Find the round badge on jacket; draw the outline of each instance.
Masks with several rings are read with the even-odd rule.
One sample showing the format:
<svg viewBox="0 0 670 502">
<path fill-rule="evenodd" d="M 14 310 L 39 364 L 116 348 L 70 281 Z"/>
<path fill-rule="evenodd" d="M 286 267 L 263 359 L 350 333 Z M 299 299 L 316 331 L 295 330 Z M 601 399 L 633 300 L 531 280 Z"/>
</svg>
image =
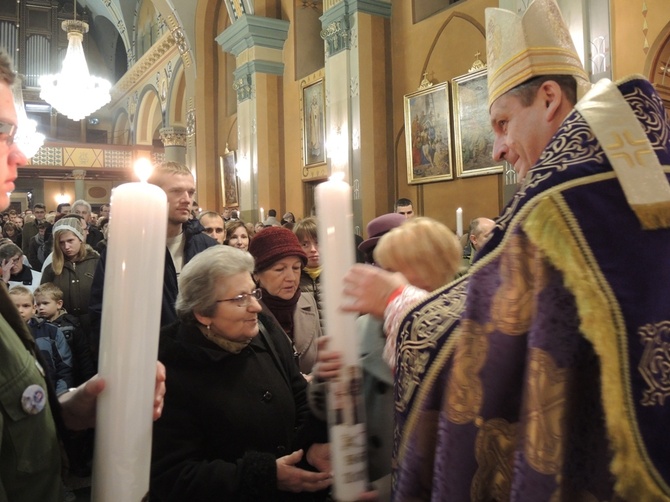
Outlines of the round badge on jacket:
<svg viewBox="0 0 670 502">
<path fill-rule="evenodd" d="M 40 385 L 34 384 L 27 387 L 22 394 L 21 402 L 23 410 L 30 415 L 35 415 L 41 412 L 44 408 L 46 404 L 46 394 L 43 388 Z"/>
</svg>

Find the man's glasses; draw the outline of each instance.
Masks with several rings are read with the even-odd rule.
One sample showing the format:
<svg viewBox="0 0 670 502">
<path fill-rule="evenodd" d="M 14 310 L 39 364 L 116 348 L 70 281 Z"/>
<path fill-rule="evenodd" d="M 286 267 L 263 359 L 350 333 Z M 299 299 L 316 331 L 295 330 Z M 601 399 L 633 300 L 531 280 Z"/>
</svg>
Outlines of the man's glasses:
<svg viewBox="0 0 670 502">
<path fill-rule="evenodd" d="M 6 135 L 5 141 L 8 147 L 14 143 L 14 137 L 17 129 L 15 125 L 7 123 L 0 122 L 0 134 Z"/>
<path fill-rule="evenodd" d="M 217 300 L 217 303 L 226 302 L 231 302 L 238 307 L 242 308 L 248 306 L 252 297 L 257 300 L 261 300 L 262 296 L 262 289 L 258 288 L 249 293 L 244 293 L 228 299 Z"/>
</svg>

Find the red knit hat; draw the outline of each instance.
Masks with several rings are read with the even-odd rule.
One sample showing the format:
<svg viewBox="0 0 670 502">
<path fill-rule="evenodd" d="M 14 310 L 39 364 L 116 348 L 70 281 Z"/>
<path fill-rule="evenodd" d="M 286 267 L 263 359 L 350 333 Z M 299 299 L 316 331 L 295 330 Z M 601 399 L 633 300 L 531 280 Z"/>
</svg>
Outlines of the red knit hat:
<svg viewBox="0 0 670 502">
<path fill-rule="evenodd" d="M 252 254 L 255 260 L 255 272 L 261 272 L 270 267 L 276 262 L 284 258 L 291 256 L 296 256 L 300 258 L 304 267 L 307 263 L 308 259 L 297 238 L 291 230 L 283 227 L 266 227 L 256 234 L 251 240 L 248 251 Z"/>
</svg>

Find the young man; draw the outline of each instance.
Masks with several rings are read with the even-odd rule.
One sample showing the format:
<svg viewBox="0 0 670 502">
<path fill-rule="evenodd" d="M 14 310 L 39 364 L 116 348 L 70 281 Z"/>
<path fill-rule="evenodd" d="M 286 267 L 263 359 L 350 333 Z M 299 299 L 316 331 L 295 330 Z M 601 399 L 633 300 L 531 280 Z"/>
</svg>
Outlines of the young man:
<svg viewBox="0 0 670 502">
<path fill-rule="evenodd" d="M 406 198 L 400 198 L 395 202 L 394 212 L 403 215 L 407 219 L 413 218 L 415 215 L 413 208 L 413 204 L 411 200 Z"/>
<path fill-rule="evenodd" d="M 174 162 L 164 162 L 156 166 L 148 182 L 160 187 L 167 195 L 168 206 L 166 254 L 162 295 L 161 326 L 164 326 L 176 320 L 175 304 L 178 292 L 178 284 L 177 280 L 183 266 L 198 253 L 209 247 L 217 245 L 216 241 L 203 232 L 203 226 L 196 220 L 191 220 L 191 203 L 195 193 L 195 181 L 190 171 L 185 165 Z M 92 323 L 91 330 L 92 342 L 96 347 L 98 343 L 103 301 L 104 275 L 106 255 L 103 255 L 98 263 L 93 282 L 89 307 Z"/>
<path fill-rule="evenodd" d="M 22 244 L 21 246 L 24 254 L 28 256 L 29 252 L 30 243 L 33 237 L 38 234 L 38 224 L 39 224 L 45 221 L 46 213 L 46 206 L 42 203 L 36 203 L 33 207 L 34 221 L 25 222 L 22 233 Z"/>
<path fill-rule="evenodd" d="M 204 228 L 204 233 L 216 240 L 219 244 L 223 244 L 226 237 L 224 217 L 213 211 L 206 211 L 199 214 L 198 219 L 200 223 Z"/>
<path fill-rule="evenodd" d="M 346 292 L 356 297 L 355 310 L 383 312 L 386 304 L 387 333 L 398 341 L 396 420 L 402 430 L 396 453 L 396 499 L 469 500 L 579 500 L 664 500 L 670 497 L 670 440 L 666 439 L 668 391 L 660 383 L 657 368 L 670 362 L 667 354 L 660 356 L 659 347 L 667 342 L 670 286 L 670 184 L 662 166 L 670 165 L 670 126 L 661 100 L 648 81 L 633 76 L 616 84 L 602 80 L 582 99 L 588 80 L 554 0 L 534 0 L 522 18 L 507 10 L 487 9 L 487 37 L 490 117 L 495 136 L 494 158 L 511 162 L 524 184 L 496 222 L 496 229 L 467 276 L 444 290 L 435 292 L 404 315 L 400 310 L 412 303 L 410 288 L 402 288 L 402 278 L 357 268 L 348 273 Z M 422 340 L 423 346 L 408 350 L 415 340 Z M 429 475 L 422 466 L 433 466 Z"/>
</svg>

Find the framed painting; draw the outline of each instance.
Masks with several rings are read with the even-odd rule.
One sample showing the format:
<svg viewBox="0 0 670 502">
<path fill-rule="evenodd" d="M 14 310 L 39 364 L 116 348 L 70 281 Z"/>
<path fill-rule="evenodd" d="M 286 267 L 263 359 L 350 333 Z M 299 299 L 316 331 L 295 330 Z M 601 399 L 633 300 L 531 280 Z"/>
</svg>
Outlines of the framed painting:
<svg viewBox="0 0 670 502">
<path fill-rule="evenodd" d="M 220 158 L 220 177 L 222 185 L 223 207 L 238 207 L 239 205 L 238 187 L 237 178 L 235 152 L 233 151 L 224 153 Z"/>
<path fill-rule="evenodd" d="M 501 173 L 503 169 L 503 163 L 493 163 L 492 156 L 494 137 L 489 118 L 488 107 L 487 75 L 486 68 L 454 78 L 452 82 L 455 148 L 455 163 L 458 177 L 466 177 Z"/>
<path fill-rule="evenodd" d="M 453 179 L 453 173 L 451 155 L 450 112 L 449 103 L 449 90 L 448 83 L 433 85 L 424 78 L 419 90 L 404 96 L 404 109 L 408 184 L 415 184 L 441 181 Z"/>
<path fill-rule="evenodd" d="M 303 142 L 302 149 L 303 167 L 308 168 L 326 164 L 326 127 L 325 104 L 325 82 L 324 78 L 320 78 L 314 82 L 303 81 L 302 85 L 301 100 L 301 105 L 302 111 L 301 115 Z"/>
</svg>

